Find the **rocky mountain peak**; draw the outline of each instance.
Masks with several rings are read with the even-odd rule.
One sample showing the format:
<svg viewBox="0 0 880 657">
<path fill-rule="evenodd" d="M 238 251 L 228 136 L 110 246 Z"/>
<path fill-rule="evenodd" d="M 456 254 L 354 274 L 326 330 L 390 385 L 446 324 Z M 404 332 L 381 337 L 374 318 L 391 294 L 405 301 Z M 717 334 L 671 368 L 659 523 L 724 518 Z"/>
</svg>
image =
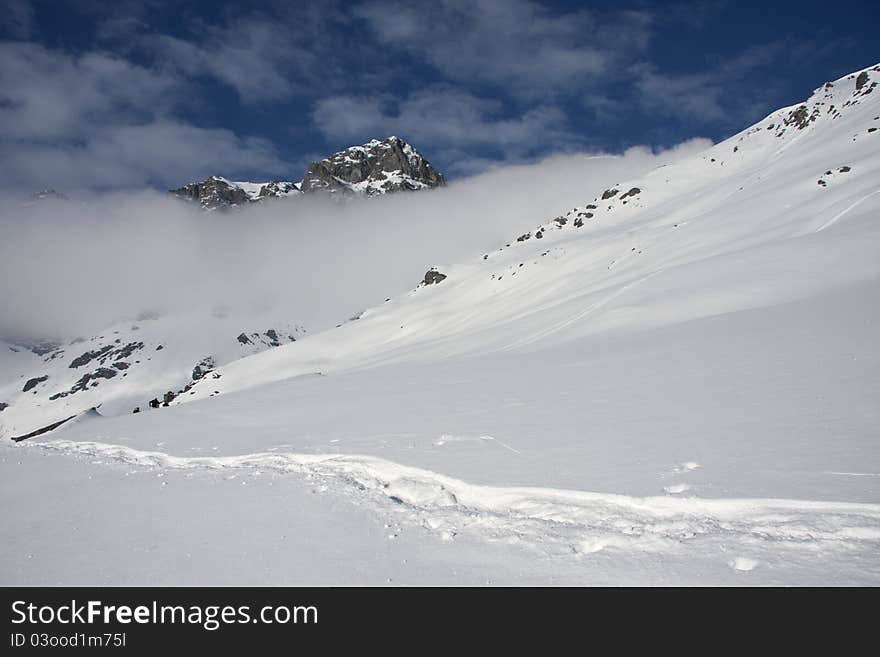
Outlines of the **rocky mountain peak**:
<svg viewBox="0 0 880 657">
<path fill-rule="evenodd" d="M 233 186 L 223 178 L 216 176 L 212 176 L 203 181 L 188 184 L 176 189 L 171 190 L 171 193 L 179 197 L 196 202 L 206 209 L 212 209 L 223 206 L 244 204 L 249 199 L 242 189 Z"/>
<path fill-rule="evenodd" d="M 300 194 L 299 184 L 288 181 L 275 181 L 262 183 L 244 182 L 233 182 L 219 176 L 212 176 L 201 182 L 191 183 L 170 191 L 170 193 L 186 200 L 196 202 L 204 208 L 211 210 L 219 208 L 241 206 L 254 202 L 260 202 L 276 198 L 283 198 Z"/>
<path fill-rule="evenodd" d="M 311 163 L 305 175 L 301 187 L 303 192 L 360 193 L 368 196 L 401 191 L 410 191 L 446 185 L 444 176 L 435 170 L 417 149 L 397 136 L 391 136 L 383 140 L 372 140 L 362 145 L 349 147 L 327 158 Z"/>
<path fill-rule="evenodd" d="M 283 181 L 261 182 L 234 182 L 220 176 L 212 176 L 201 182 L 190 183 L 169 192 L 175 196 L 198 204 L 208 210 L 244 206 L 252 203 L 316 192 L 373 196 L 388 193 L 426 189 L 445 185 L 445 177 L 435 170 L 423 155 L 413 146 L 397 136 L 391 136 L 383 140 L 374 139 L 362 145 L 349 147 L 326 158 L 311 163 L 301 182 Z"/>
</svg>

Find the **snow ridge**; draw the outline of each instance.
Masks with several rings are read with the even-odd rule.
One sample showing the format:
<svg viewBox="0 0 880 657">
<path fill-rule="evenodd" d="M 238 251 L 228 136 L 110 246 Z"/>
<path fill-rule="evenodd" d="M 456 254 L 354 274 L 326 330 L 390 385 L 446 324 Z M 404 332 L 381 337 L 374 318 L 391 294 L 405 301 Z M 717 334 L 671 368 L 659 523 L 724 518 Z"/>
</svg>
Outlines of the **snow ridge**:
<svg viewBox="0 0 880 657">
<path fill-rule="evenodd" d="M 364 495 L 384 509 L 405 509 L 412 521 L 450 541 L 461 531 L 472 531 L 487 539 L 524 541 L 551 549 L 587 554 L 610 548 L 625 548 L 651 552 L 682 548 L 707 540 L 748 551 L 750 547 L 764 551 L 842 551 L 871 553 L 880 548 L 880 504 L 778 499 L 704 499 L 693 497 L 641 497 L 561 489 L 475 485 L 428 470 L 406 466 L 372 456 L 305 454 L 274 452 L 212 457 L 184 457 L 99 442 L 56 440 L 32 443 L 32 447 L 142 467 L 187 470 L 238 470 L 302 475 L 317 478 L 345 495 Z"/>
</svg>

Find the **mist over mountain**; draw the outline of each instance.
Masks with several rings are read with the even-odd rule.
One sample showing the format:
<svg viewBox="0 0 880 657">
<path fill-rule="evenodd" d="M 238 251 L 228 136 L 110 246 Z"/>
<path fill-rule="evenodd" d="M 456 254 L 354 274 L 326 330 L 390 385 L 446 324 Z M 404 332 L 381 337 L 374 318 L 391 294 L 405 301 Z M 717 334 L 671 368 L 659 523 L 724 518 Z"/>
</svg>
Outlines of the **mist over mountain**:
<svg viewBox="0 0 880 657">
<path fill-rule="evenodd" d="M 436 171 L 417 149 L 394 135 L 382 140 L 372 140 L 361 146 L 352 146 L 329 157 L 311 163 L 300 181 L 233 182 L 219 176 L 212 176 L 200 183 L 191 183 L 170 191 L 176 196 L 196 202 L 205 209 L 236 208 L 250 204 L 274 200 L 295 198 L 301 194 L 325 193 L 345 196 L 358 195 L 371 196 L 404 191 L 416 191 L 446 185 L 445 177 Z"/>
<path fill-rule="evenodd" d="M 547 0 L 322 3 L 122 2 L 11 0 L 0 14 L 0 332 L 0 584 L 17 585 L 520 585 L 866 586 L 880 584 L 880 349 L 880 64 L 876 64 L 876 9 L 872 3 L 643 3 L 566 3 Z M 415 612 L 429 623 L 444 618 L 439 607 Z M 375 611 L 384 619 L 398 617 L 393 605 Z"/>
<path fill-rule="evenodd" d="M 289 202 L 247 204 L 246 212 L 205 214 L 199 205 L 189 204 L 157 191 L 110 193 L 73 201 L 23 205 L 16 199 L 6 199 L 0 208 L 0 229 L 6 237 L 0 244 L 0 291 L 7 303 L 0 324 L 0 335 L 39 338 L 77 337 L 145 311 L 171 312 L 186 308 L 272 309 L 313 329 L 336 324 L 372 304 L 416 285 L 430 265 L 460 260 L 490 248 L 540 217 L 562 212 L 580 202 L 584 185 L 601 187 L 704 148 L 707 142 L 696 140 L 660 154 L 637 148 L 621 156 L 583 154 L 551 158 L 538 164 L 500 168 L 441 188 L 410 194 L 380 196 L 349 203 L 338 203 L 328 194 L 306 194 Z"/>
</svg>

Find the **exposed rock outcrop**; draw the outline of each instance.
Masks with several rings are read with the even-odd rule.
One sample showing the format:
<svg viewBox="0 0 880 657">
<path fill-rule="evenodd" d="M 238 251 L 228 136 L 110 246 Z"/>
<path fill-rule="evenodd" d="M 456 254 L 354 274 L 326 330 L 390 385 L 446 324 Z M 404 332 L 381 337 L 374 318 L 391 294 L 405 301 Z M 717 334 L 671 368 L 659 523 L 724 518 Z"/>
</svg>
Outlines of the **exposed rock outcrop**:
<svg viewBox="0 0 880 657">
<path fill-rule="evenodd" d="M 241 206 L 266 200 L 297 195 L 301 192 L 297 183 L 286 181 L 275 181 L 264 183 L 234 182 L 219 176 L 212 176 L 201 182 L 190 183 L 169 192 L 183 199 L 196 202 L 202 207 L 209 210 L 221 208 Z"/>
<path fill-rule="evenodd" d="M 310 164 L 301 182 L 284 181 L 260 182 L 234 182 L 220 176 L 212 176 L 201 182 L 194 182 L 169 191 L 181 199 L 197 203 L 206 210 L 237 208 L 274 199 L 292 198 L 307 193 L 328 193 L 370 196 L 403 191 L 411 191 L 436 187 L 445 185 L 445 179 L 414 147 L 398 137 L 392 136 L 382 140 L 372 140 L 360 146 L 353 146 Z"/>
<path fill-rule="evenodd" d="M 440 283 L 448 277 L 446 275 L 439 272 L 434 269 L 430 269 L 426 274 L 422 282 L 425 285 L 430 285 Z"/>
<path fill-rule="evenodd" d="M 212 356 L 208 356 L 200 361 L 194 368 L 192 372 L 192 380 L 197 381 L 201 379 L 216 368 L 216 364 L 215 360 Z"/>
<path fill-rule="evenodd" d="M 31 390 L 41 383 L 45 382 L 49 378 L 47 374 L 43 376 L 35 377 L 28 380 L 25 384 L 22 390 L 23 392 L 27 392 Z"/>
<path fill-rule="evenodd" d="M 415 148 L 398 137 L 392 136 L 381 141 L 373 140 L 365 144 L 348 148 L 320 161 L 312 162 L 303 179 L 301 187 L 303 192 L 360 193 L 368 196 L 392 192 L 417 190 L 445 185 L 445 180 Z"/>
</svg>

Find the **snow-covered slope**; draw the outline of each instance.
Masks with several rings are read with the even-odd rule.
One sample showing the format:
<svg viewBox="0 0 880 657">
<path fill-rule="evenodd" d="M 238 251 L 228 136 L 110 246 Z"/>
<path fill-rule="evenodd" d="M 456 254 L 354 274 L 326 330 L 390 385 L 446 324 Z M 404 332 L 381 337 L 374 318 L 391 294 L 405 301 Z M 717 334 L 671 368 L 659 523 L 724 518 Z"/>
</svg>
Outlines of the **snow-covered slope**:
<svg viewBox="0 0 880 657">
<path fill-rule="evenodd" d="M 294 341 L 305 334 L 301 326 L 271 321 L 267 318 L 216 316 L 197 313 L 169 316 L 146 313 L 135 320 L 108 327 L 98 335 L 54 345 L 25 345 L 0 343 L 3 353 L 0 362 L 0 401 L 3 405 L 0 417 L 0 432 L 3 438 L 22 436 L 97 406 L 106 414 L 130 413 L 135 406 L 146 412 L 150 399 L 157 398 L 164 403 L 166 393 L 184 394 L 194 381 L 202 378 L 216 380 L 215 368 L 239 358 Z"/>
<path fill-rule="evenodd" d="M 820 86 L 806 102 L 779 111 L 699 155 L 605 189 L 585 190 L 582 207 L 557 209 L 470 263 L 437 263 L 414 288 L 338 327 L 222 366 L 158 412 L 82 417 L 68 428 L 1 449 L 0 508 L 11 538 L 0 563 L 7 582 L 171 583 L 185 554 L 198 583 L 333 583 L 880 584 L 880 378 L 880 352 L 876 348 L 880 291 L 880 65 Z M 125 516 L 122 532 L 95 518 L 85 497 L 36 506 L 37 477 L 100 494 L 107 489 Z M 112 538 L 95 566 L 93 532 L 103 527 Z M 21 506 L 44 532 L 16 532 Z M 129 568 L 133 550 L 140 556 L 138 575 Z M 159 534 L 171 550 L 152 549 Z"/>
</svg>

